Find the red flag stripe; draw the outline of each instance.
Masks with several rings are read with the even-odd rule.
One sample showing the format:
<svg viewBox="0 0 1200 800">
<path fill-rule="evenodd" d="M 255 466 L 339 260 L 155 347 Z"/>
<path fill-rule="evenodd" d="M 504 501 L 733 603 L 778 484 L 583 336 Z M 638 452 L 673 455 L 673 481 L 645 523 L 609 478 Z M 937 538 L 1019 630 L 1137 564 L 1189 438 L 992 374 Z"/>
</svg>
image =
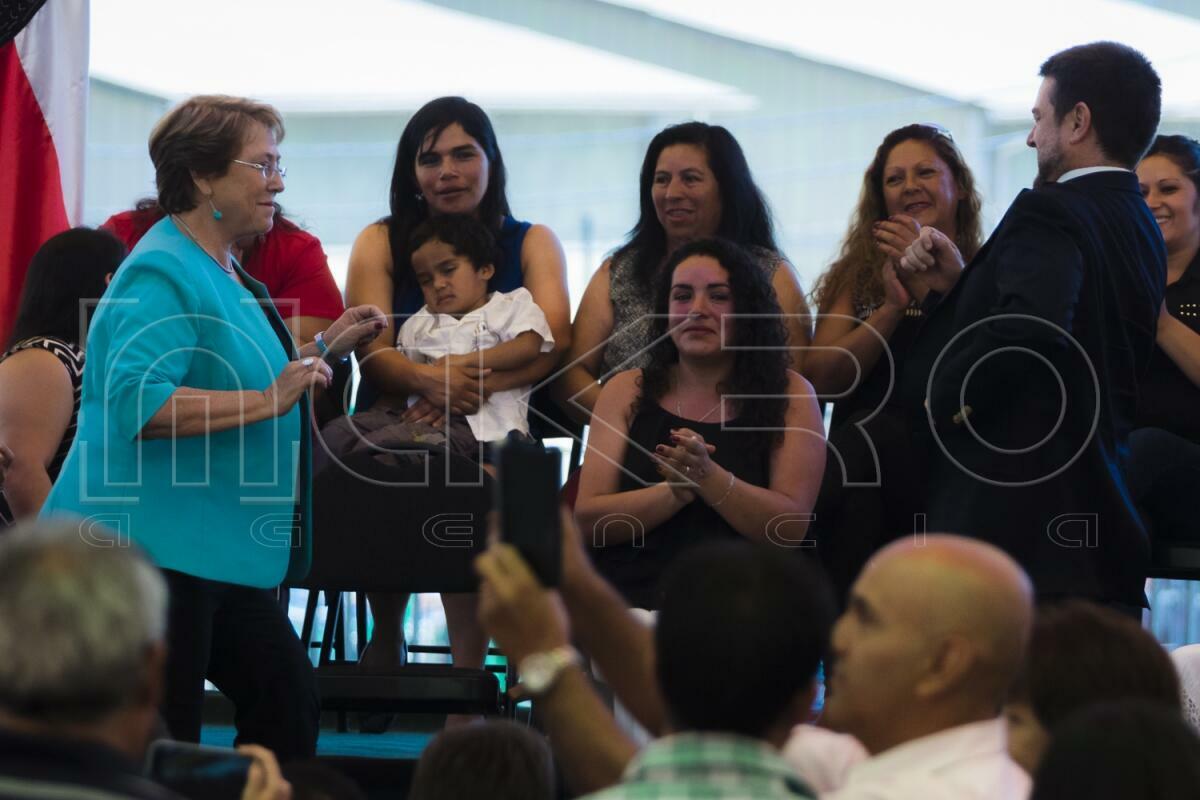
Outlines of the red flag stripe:
<svg viewBox="0 0 1200 800">
<path fill-rule="evenodd" d="M 24 276 L 32 256 L 47 238 L 69 227 L 62 191 L 58 160 L 50 130 L 20 62 L 15 45 L 11 42 L 0 48 L 0 142 L 0 336 L 5 342 L 14 320 Z"/>
<path fill-rule="evenodd" d="M 68 219 L 71 225 L 80 225 L 83 213 L 83 170 L 86 134 L 89 43 L 88 38 L 89 0 L 53 0 L 44 5 L 14 40 L 19 59 L 51 135 L 58 158 L 61 187 Z"/>
<path fill-rule="evenodd" d="M 56 0 L 43 5 L 14 40 L 0 47 L 0 343 L 6 341 L 13 322 L 27 267 L 36 250 L 51 236 L 81 221 L 83 206 L 83 167 L 85 140 L 88 44 L 88 0 Z"/>
</svg>

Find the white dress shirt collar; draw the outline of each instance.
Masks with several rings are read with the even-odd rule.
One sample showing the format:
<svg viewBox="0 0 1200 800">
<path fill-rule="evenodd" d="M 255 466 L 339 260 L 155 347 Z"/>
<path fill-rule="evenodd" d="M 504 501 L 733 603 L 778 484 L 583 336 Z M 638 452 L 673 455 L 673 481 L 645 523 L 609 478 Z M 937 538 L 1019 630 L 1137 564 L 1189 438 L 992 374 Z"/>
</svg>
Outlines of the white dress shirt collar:
<svg viewBox="0 0 1200 800">
<path fill-rule="evenodd" d="M 1062 183 L 1090 174 L 1102 172 L 1132 172 L 1132 170 L 1114 166 L 1093 166 L 1070 170 L 1062 175 L 1056 182 Z"/>
</svg>

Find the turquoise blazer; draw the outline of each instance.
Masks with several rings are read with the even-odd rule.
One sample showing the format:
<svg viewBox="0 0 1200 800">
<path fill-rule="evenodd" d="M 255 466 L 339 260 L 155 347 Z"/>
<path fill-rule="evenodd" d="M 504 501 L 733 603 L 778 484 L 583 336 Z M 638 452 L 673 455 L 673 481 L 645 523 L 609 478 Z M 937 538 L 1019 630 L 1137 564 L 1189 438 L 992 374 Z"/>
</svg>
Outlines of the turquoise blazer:
<svg viewBox="0 0 1200 800">
<path fill-rule="evenodd" d="M 100 303 L 88 332 L 81 404 L 75 441 L 42 510 L 42 516 L 70 513 L 84 517 L 83 531 L 100 524 L 143 547 L 158 566 L 206 579 L 264 588 L 299 579 L 309 570 L 311 445 L 307 398 L 279 418 L 205 435 L 143 440 L 137 434 L 179 387 L 215 390 L 262 390 L 268 387 L 294 354 L 291 338 L 262 284 L 237 267 L 246 289 L 233 281 L 167 217 L 151 228 L 122 264 Z"/>
</svg>

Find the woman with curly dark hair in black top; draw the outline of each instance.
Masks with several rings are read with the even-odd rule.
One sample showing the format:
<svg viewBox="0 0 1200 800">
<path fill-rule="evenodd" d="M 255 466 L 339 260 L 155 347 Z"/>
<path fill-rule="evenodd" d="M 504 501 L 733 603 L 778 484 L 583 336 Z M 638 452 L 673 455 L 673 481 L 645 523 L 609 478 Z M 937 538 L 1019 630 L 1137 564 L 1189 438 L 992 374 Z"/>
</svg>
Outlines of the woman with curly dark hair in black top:
<svg viewBox="0 0 1200 800">
<path fill-rule="evenodd" d="M 596 404 L 575 512 L 600 570 L 635 607 L 656 608 L 658 575 L 678 553 L 707 540 L 740 537 L 798 548 L 805 534 L 824 465 L 825 449 L 821 417 L 810 384 L 788 368 L 787 333 L 770 280 L 743 248 L 722 239 L 701 239 L 674 251 L 656 282 L 654 338 L 648 366 L 620 373 L 606 384 Z"/>
</svg>

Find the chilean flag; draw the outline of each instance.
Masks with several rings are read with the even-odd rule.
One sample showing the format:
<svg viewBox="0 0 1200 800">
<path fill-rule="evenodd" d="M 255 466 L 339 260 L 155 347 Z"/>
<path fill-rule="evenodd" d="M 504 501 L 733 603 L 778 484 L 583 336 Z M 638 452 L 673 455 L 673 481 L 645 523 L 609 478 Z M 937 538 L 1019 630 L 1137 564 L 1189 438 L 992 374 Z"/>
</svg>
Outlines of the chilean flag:
<svg viewBox="0 0 1200 800">
<path fill-rule="evenodd" d="M 88 77 L 88 0 L 4 0 L 0 13 L 0 342 L 6 342 L 14 320 L 25 274 L 34 252 L 51 236 L 81 222 L 83 207 L 83 178 Z"/>
</svg>

